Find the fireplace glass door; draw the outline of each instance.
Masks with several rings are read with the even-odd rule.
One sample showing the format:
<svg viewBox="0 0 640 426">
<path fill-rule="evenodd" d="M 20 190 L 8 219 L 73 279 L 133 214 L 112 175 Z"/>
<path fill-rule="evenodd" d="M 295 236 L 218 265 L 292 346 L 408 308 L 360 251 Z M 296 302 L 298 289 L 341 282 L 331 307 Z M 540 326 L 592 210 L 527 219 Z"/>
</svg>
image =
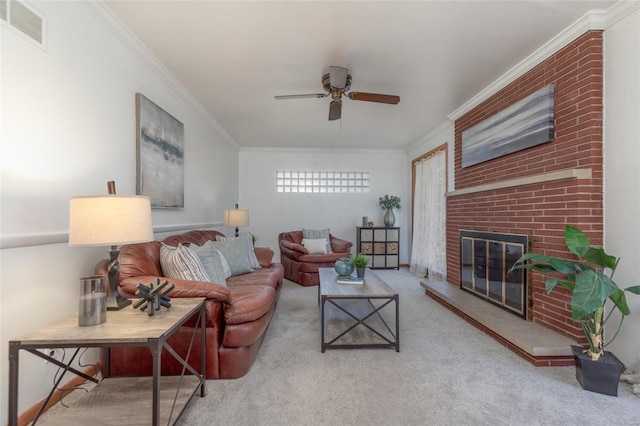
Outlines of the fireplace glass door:
<svg viewBox="0 0 640 426">
<path fill-rule="evenodd" d="M 461 231 L 461 288 L 517 315 L 526 318 L 527 293 L 526 276 L 524 270 L 517 270 L 510 273 L 508 271 L 511 267 L 526 251 L 528 237 L 520 235 L 484 233 Z"/>
</svg>

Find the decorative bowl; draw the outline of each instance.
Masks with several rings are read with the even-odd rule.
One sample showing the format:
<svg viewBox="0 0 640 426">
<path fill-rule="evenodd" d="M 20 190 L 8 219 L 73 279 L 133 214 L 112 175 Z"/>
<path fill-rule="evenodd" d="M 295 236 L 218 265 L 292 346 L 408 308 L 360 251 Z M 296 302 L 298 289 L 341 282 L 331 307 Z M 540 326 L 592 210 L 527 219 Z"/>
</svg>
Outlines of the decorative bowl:
<svg viewBox="0 0 640 426">
<path fill-rule="evenodd" d="M 337 260 L 335 263 L 335 270 L 338 274 L 339 275 L 345 277 L 345 276 L 349 276 L 353 273 L 354 269 L 354 265 L 353 264 L 349 258 L 344 258 Z"/>
</svg>

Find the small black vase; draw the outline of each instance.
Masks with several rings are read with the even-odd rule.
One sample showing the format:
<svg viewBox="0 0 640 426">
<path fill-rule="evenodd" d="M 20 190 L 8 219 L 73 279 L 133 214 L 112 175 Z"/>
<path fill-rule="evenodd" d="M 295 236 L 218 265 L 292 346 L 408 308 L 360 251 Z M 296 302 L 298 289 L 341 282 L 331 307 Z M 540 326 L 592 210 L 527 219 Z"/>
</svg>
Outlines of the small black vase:
<svg viewBox="0 0 640 426">
<path fill-rule="evenodd" d="M 356 273 L 358 278 L 364 278 L 365 274 L 366 268 L 356 268 Z"/>
</svg>

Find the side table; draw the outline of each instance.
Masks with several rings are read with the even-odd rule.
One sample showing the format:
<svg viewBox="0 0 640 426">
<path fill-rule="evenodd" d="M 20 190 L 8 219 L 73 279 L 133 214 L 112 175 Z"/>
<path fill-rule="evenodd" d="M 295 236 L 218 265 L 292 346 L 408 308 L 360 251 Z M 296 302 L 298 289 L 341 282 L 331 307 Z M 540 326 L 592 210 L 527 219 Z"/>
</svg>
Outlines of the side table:
<svg viewBox="0 0 640 426">
<path fill-rule="evenodd" d="M 22 336 L 9 342 L 9 426 L 17 426 L 18 410 L 19 357 L 21 349 L 46 360 L 64 369 L 42 407 L 46 405 L 65 373 L 70 372 L 96 382 L 98 381 L 70 366 L 81 348 L 106 348 L 122 346 L 147 346 L 153 355 L 153 377 L 126 377 L 110 378 L 107 358 L 105 378 L 88 393 L 78 398 L 70 408 L 65 410 L 64 424 L 154 424 L 173 424 L 188 402 L 199 388 L 201 397 L 205 396 L 205 298 L 176 298 L 171 300 L 171 309 L 163 308 L 153 316 L 132 308 L 107 312 L 107 321 L 99 325 L 84 327 L 78 326 L 78 316 L 69 317 Z M 167 342 L 168 338 L 195 314 L 199 314 L 198 321 L 201 333 L 200 374 L 186 360 L 182 359 Z M 164 348 L 190 372 L 190 376 L 161 377 L 161 353 Z M 47 348 L 78 348 L 66 365 L 37 350 Z M 38 424 L 47 424 L 48 420 L 46 413 Z M 191 352 L 197 327 L 194 331 L 189 352 Z M 114 403 L 127 404 L 121 407 L 114 407 Z M 33 423 L 41 416 L 40 411 Z M 152 392 L 152 398 L 147 397 Z"/>
</svg>

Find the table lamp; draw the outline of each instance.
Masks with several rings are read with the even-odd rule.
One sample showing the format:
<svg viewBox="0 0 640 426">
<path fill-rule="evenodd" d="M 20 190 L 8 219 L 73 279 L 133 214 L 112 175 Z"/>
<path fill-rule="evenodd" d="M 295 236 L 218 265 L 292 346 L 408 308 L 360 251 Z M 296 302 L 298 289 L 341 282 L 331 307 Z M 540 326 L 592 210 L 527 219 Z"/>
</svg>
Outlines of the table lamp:
<svg viewBox="0 0 640 426">
<path fill-rule="evenodd" d="M 235 227 L 235 237 L 239 237 L 239 227 L 244 227 L 249 226 L 249 210 L 244 210 L 238 209 L 238 204 L 236 204 L 235 209 L 225 210 L 224 221 L 224 226 L 230 226 Z"/>
<path fill-rule="evenodd" d="M 119 271 L 118 258 L 119 252 L 118 245 L 138 243 L 152 241 L 154 237 L 152 226 L 150 199 L 144 196 L 122 196 L 111 194 L 102 196 L 84 196 L 72 197 L 70 201 L 69 246 L 110 246 L 110 261 L 108 268 L 109 294 L 106 301 L 108 310 L 120 310 L 132 302 L 121 296 L 118 291 Z"/>
</svg>

